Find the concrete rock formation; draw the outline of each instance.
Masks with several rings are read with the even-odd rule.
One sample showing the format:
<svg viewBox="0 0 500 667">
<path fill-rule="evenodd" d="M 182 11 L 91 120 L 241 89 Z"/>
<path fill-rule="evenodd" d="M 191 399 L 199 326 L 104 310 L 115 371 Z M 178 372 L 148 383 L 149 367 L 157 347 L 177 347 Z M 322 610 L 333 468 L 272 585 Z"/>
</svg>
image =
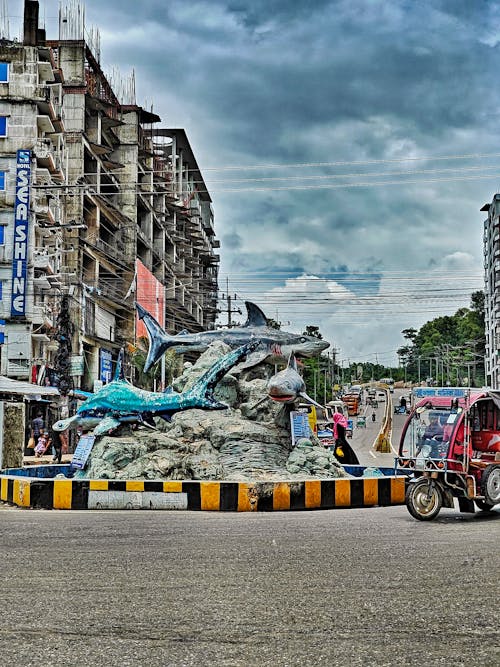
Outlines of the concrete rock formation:
<svg viewBox="0 0 500 667">
<path fill-rule="evenodd" d="M 255 378 L 255 368 L 249 377 L 226 374 L 215 389 L 216 398 L 228 404 L 228 410 L 214 412 L 194 409 L 174 414 L 171 424 L 157 419 L 158 431 L 139 427 L 134 430 L 124 425 L 121 436 L 102 436 L 95 444 L 86 470 L 77 476 L 108 479 L 223 480 L 231 481 L 343 477 L 347 476 L 332 453 L 324 448 L 316 439 L 299 441 L 298 446 L 292 451 L 290 429 L 290 407 L 267 401 L 256 407 L 252 407 L 264 396 L 267 379 L 265 365 L 261 364 L 263 377 Z M 190 387 L 198 377 L 229 349 L 223 342 L 211 344 L 194 365 L 186 366 L 182 375 L 173 382 L 175 391 L 183 391 Z"/>
</svg>

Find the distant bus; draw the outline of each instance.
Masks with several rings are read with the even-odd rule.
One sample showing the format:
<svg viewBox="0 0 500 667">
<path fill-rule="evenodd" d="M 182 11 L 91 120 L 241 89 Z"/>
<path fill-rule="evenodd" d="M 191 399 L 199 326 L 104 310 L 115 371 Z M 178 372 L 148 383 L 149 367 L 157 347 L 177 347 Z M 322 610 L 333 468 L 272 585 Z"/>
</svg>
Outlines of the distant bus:
<svg viewBox="0 0 500 667">
<path fill-rule="evenodd" d="M 342 400 L 348 408 L 348 416 L 357 416 L 359 413 L 359 403 L 360 399 L 358 394 L 346 394 L 342 396 Z"/>
</svg>

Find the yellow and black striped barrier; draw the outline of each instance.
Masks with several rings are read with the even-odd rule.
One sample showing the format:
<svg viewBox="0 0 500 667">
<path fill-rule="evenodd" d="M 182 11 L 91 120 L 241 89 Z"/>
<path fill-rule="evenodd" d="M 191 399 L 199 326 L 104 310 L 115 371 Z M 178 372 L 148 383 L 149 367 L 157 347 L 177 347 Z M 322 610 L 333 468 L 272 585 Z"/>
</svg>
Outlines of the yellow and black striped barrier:
<svg viewBox="0 0 500 667">
<path fill-rule="evenodd" d="M 23 507 L 50 509 L 170 509 L 221 511 L 272 511 L 325 509 L 398 505 L 405 503 L 405 476 L 393 476 L 340 479 L 293 481 L 250 482 L 194 481 L 147 481 L 81 480 L 50 478 L 35 478 L 5 474 L 0 474 L 0 500 Z"/>
</svg>

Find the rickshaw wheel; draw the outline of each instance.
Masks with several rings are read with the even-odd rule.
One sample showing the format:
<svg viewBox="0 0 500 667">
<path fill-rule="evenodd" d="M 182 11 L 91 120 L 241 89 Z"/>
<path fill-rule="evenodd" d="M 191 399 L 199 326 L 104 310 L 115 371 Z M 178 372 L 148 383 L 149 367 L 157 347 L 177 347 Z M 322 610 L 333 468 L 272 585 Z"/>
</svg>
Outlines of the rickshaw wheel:
<svg viewBox="0 0 500 667">
<path fill-rule="evenodd" d="M 492 510 L 494 506 L 482 500 L 476 500 L 478 499 L 474 500 L 474 501 L 479 510 L 486 512 L 490 511 Z"/>
<path fill-rule="evenodd" d="M 500 466 L 496 465 L 492 465 L 487 467 L 484 471 L 481 481 L 482 494 L 484 495 L 486 504 L 493 506 L 500 503 Z"/>
<path fill-rule="evenodd" d="M 431 484 L 427 478 L 420 478 L 417 482 L 410 484 L 407 492 L 406 503 L 409 512 L 414 518 L 424 521 L 429 521 L 435 518 L 439 513 L 443 504 L 442 492 L 437 484 Z"/>
</svg>

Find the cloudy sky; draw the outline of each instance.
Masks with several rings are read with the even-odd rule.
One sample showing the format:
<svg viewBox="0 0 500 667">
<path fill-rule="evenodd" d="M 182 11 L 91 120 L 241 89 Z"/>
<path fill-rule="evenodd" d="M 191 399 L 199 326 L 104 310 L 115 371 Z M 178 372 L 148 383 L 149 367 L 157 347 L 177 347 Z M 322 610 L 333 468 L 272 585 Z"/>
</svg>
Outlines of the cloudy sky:
<svg viewBox="0 0 500 667">
<path fill-rule="evenodd" d="M 221 259 L 220 288 L 238 296 L 237 306 L 247 299 L 257 302 L 268 314 L 294 331 L 315 324 L 344 360 L 396 362 L 395 350 L 404 343 L 400 331 L 469 304 L 471 291 L 482 288 L 482 226 L 485 215 L 478 210 L 500 189 L 500 150 L 496 143 L 499 121 L 500 3 L 487 0 L 166 0 L 86 0 L 86 24 L 101 29 L 101 64 L 106 71 L 117 65 L 124 76 L 135 69 L 138 103 L 158 112 L 165 127 L 185 127 L 213 199 Z M 41 3 L 49 37 L 57 37 L 54 2 Z M 11 9 L 22 8 L 22 0 L 10 0 Z"/>
</svg>

